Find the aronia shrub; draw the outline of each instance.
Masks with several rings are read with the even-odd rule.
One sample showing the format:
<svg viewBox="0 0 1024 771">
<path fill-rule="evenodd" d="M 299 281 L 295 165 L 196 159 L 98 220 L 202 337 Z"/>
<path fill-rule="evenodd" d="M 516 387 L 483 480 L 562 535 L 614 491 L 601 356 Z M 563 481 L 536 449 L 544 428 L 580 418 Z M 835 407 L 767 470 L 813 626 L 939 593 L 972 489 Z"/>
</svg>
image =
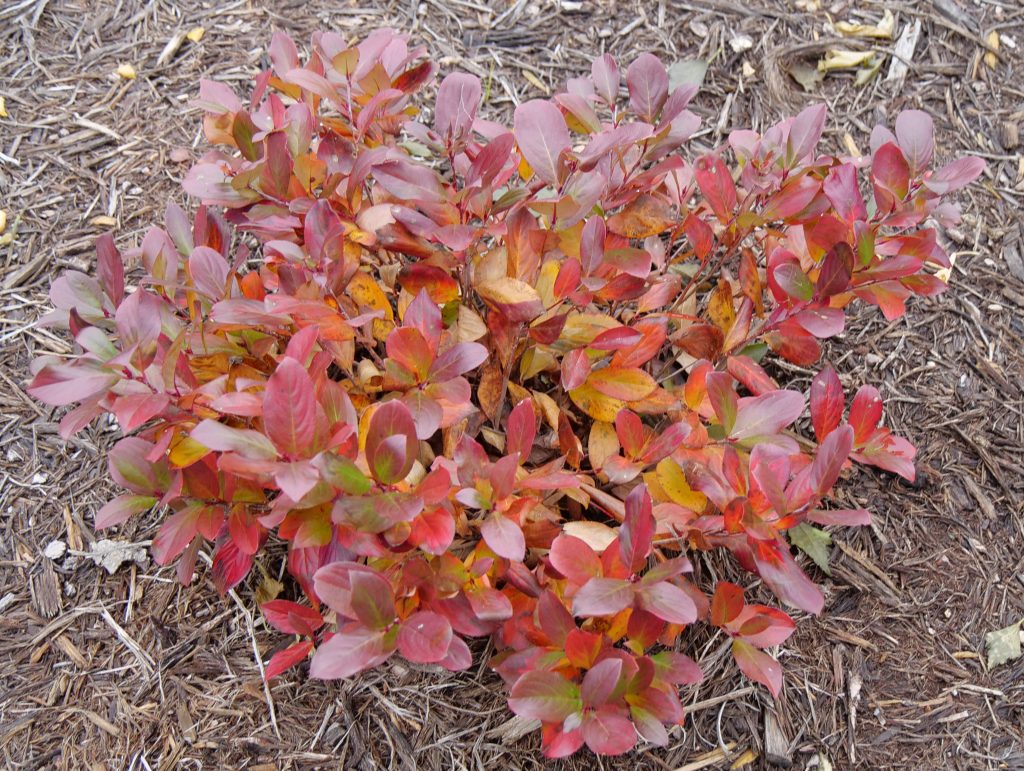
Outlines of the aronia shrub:
<svg viewBox="0 0 1024 771">
<path fill-rule="evenodd" d="M 397 656 L 459 670 L 472 662 L 466 638 L 490 636 L 513 713 L 541 721 L 545 754 L 626 753 L 639 738 L 660 745 L 684 715 L 677 688 L 702 679 L 700 666 L 679 650 L 688 625 L 711 624 L 728 635 L 739 670 L 777 695 L 783 684 L 779 663 L 763 651 L 786 640 L 795 624 L 783 610 L 749 602 L 738 585 L 691 581 L 693 553 L 726 549 L 788 608 L 819 614 L 824 595 L 795 560 L 787 532 L 803 545 L 824 537 L 817 525 L 865 525 L 869 512 L 830 507 L 828 495 L 850 463 L 869 464 L 913 480 L 915 448 L 883 427 L 880 393 L 866 384 L 848 402 L 835 372 L 824 366 L 805 392 L 780 387 L 762 364 L 775 356 L 804 367 L 817 365 L 823 340 L 843 333 L 848 306 L 861 300 L 895 320 L 911 295 L 933 296 L 947 288 L 932 269 L 950 266 L 929 222 L 954 223 L 958 210 L 943 197 L 979 176 L 984 162 L 968 157 L 933 169 L 933 122 L 925 112 L 908 111 L 872 133 L 870 158 L 831 156 L 817 150 L 827 111 L 817 105 L 764 131 L 738 130 L 711 153 L 679 152 L 700 124 L 688 107 L 696 85 L 675 87 L 658 58 L 644 53 L 624 70 L 607 54 L 555 96 L 518 105 L 511 128 L 480 116 L 481 82 L 470 74 L 450 74 L 441 81 L 429 110 L 420 95 L 434 81 L 435 65 L 403 35 L 380 29 L 354 47 L 335 33 L 314 34 L 308 59 L 281 33 L 245 101 L 221 82 L 201 81 L 198 100 L 211 150 L 188 172 L 183 189 L 199 202 L 192 218 L 174 203 L 128 257 L 136 279 L 126 288 L 126 262 L 108 234 L 98 241 L 95 276 L 70 270 L 52 284 L 49 322 L 70 330 L 75 353 L 37 359 L 29 392 L 47 405 L 76 405 L 60 422 L 65 437 L 110 413 L 125 434 L 108 456 L 111 476 L 125 491 L 95 514 L 96 528 L 111 528 L 154 508 L 162 517 L 152 556 L 190 582 L 200 549 L 212 550 L 212 579 L 222 593 L 243 580 L 268 539 L 287 543 L 287 567 L 305 599 L 264 602 L 265 621 L 295 641 L 268 660 L 268 678 L 308 659 L 313 678 L 345 678 Z M 809 411 L 812 437 L 795 424 Z"/>
</svg>

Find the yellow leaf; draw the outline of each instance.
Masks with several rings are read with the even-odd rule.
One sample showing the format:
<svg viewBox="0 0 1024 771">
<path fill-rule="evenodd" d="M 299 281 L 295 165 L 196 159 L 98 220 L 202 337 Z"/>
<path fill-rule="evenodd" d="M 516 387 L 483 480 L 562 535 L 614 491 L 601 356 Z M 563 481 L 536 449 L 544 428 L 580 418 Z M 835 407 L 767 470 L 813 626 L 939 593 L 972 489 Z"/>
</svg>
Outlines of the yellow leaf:
<svg viewBox="0 0 1024 771">
<path fill-rule="evenodd" d="M 8 118 L 8 113 L 6 109 L 5 102 L 5 98 L 2 96 L 0 96 L 0 118 Z"/>
<path fill-rule="evenodd" d="M 861 51 L 839 50 L 834 49 L 827 51 L 825 58 L 818 62 L 818 70 L 825 72 L 837 69 L 849 69 L 858 67 L 863 64 L 867 63 L 874 55 L 874 51 Z"/>
<path fill-rule="evenodd" d="M 520 361 L 520 376 L 523 383 L 539 373 L 545 371 L 558 371 L 559 363 L 550 351 L 532 345 L 524 353 Z"/>
<path fill-rule="evenodd" d="M 546 423 L 550 426 L 553 431 L 557 431 L 560 410 L 556 402 L 549 396 L 543 392 L 533 391 L 532 394 L 534 403 L 540 410 Z"/>
<path fill-rule="evenodd" d="M 385 318 L 373 320 L 373 334 L 376 340 L 384 340 L 394 325 L 394 314 L 388 298 L 375 280 L 366 272 L 359 270 L 353 276 L 346 289 L 350 298 L 360 307 L 383 312 Z"/>
<path fill-rule="evenodd" d="M 563 261 L 561 260 L 548 260 L 541 267 L 540 275 L 534 284 L 541 299 L 545 307 L 550 307 L 555 304 L 554 289 L 554 285 Z"/>
<path fill-rule="evenodd" d="M 689 486 L 684 473 L 678 463 L 671 458 L 664 458 L 656 467 L 657 477 L 664 491 L 672 501 L 686 508 L 699 513 L 706 507 L 707 499 L 704 494 L 694 490 Z"/>
<path fill-rule="evenodd" d="M 203 457 L 209 454 L 210 450 L 184 433 L 179 433 L 171 442 L 168 460 L 173 467 L 180 468 L 188 467 Z"/>
<path fill-rule="evenodd" d="M 472 342 L 481 339 L 486 335 L 488 331 L 485 323 L 479 314 L 471 308 L 465 305 L 460 303 L 458 310 L 458 317 L 455 325 L 456 337 L 459 342 Z"/>
<path fill-rule="evenodd" d="M 588 442 L 588 455 L 592 469 L 600 469 L 604 465 L 608 458 L 614 456 L 619 452 L 620 446 L 614 426 L 609 422 L 595 421 L 591 427 Z"/>
<path fill-rule="evenodd" d="M 193 43 L 199 43 L 205 34 L 205 29 L 201 26 L 197 26 L 192 29 L 186 34 L 186 38 Z"/>
<path fill-rule="evenodd" d="M 990 50 L 984 56 L 985 64 L 991 69 L 995 69 L 998 63 L 998 59 L 994 51 L 998 51 L 1000 46 L 1000 39 L 999 34 L 996 30 L 992 30 L 986 37 L 986 42 Z"/>
<path fill-rule="evenodd" d="M 600 522 L 586 521 L 570 521 L 563 524 L 563 532 L 583 541 L 597 553 L 603 552 L 617 536 L 617 531 Z"/>
<path fill-rule="evenodd" d="M 5 210 L 0 209 L 0 235 L 6 230 L 8 217 Z"/>
<path fill-rule="evenodd" d="M 892 39 L 895 27 L 895 18 L 892 12 L 886 8 L 882 19 L 875 25 L 843 21 L 835 24 L 835 31 L 842 36 L 886 39 Z"/>
<path fill-rule="evenodd" d="M 626 402 L 601 393 L 588 384 L 583 385 L 569 392 L 569 396 L 574 403 L 589 416 L 599 421 L 612 422 L 620 411 L 626 406 Z"/>
<path fill-rule="evenodd" d="M 709 298 L 708 315 L 712 321 L 723 333 L 727 334 L 734 324 L 736 316 L 733 304 L 732 287 L 726 279 L 719 279 L 718 285 Z"/>
<path fill-rule="evenodd" d="M 619 322 L 607 315 L 590 313 L 573 313 L 568 316 L 558 342 L 564 342 L 570 349 L 588 345 L 601 333 L 609 329 L 621 326 Z"/>
<path fill-rule="evenodd" d="M 523 69 L 522 72 L 524 78 L 539 90 L 546 94 L 550 94 L 550 90 L 543 82 L 527 69 Z"/>
<path fill-rule="evenodd" d="M 652 376 L 641 369 L 613 367 L 609 366 L 604 368 L 592 371 L 586 383 L 603 394 L 610 397 L 627 401 L 635 401 L 643 399 L 652 393 L 657 386 Z"/>
<path fill-rule="evenodd" d="M 525 281 L 508 277 L 479 282 L 476 287 L 478 293 L 485 302 L 513 322 L 529 322 L 544 312 L 544 305 L 536 289 Z"/>
<path fill-rule="evenodd" d="M 126 63 L 118 66 L 115 73 L 123 79 L 130 80 L 134 80 L 136 77 L 136 72 L 134 68 L 131 64 Z"/>
</svg>

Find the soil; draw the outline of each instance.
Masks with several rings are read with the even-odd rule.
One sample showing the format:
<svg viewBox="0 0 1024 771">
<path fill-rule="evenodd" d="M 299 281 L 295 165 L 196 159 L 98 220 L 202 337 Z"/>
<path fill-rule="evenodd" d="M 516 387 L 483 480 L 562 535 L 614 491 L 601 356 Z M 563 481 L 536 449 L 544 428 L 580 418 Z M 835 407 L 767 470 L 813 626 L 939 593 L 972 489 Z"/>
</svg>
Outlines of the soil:
<svg viewBox="0 0 1024 771">
<path fill-rule="evenodd" d="M 361 7 L 353 2 L 256 2 L 8 0 L 0 11 L 0 92 L 8 115 L 0 118 L 0 201 L 12 239 L 0 246 L 0 760 L 9 768 L 490 769 L 686 769 L 715 768 L 1024 769 L 1024 657 L 988 670 L 984 634 L 1024 619 L 1024 261 L 1024 172 L 1018 128 L 1024 117 L 1024 10 L 1017 0 L 937 0 L 922 2 L 784 0 L 641 2 L 516 0 L 416 0 Z M 65 268 L 92 270 L 96 235 L 115 228 L 119 245 L 133 245 L 179 191 L 180 176 L 203 150 L 198 115 L 187 108 L 201 77 L 222 79 L 242 91 L 263 61 L 272 30 L 285 30 L 301 43 L 317 28 L 355 37 L 384 24 L 407 30 L 429 47 L 444 69 L 465 68 L 490 82 L 487 111 L 496 116 L 584 71 L 605 50 L 625 61 L 648 50 L 668 61 L 711 61 L 697 109 L 708 129 L 694 144 L 711 147 L 734 127 L 763 127 L 815 100 L 829 102 L 828 144 L 866 148 L 870 128 L 909 107 L 934 115 L 942 156 L 977 153 L 990 162 L 983 179 L 963 195 L 964 224 L 941 235 L 957 257 L 949 292 L 935 300 L 916 300 L 906 318 L 888 324 L 871 308 L 858 313 L 827 353 L 847 386 L 875 383 L 886 398 L 888 424 L 919 447 L 919 482 L 913 487 L 882 473 L 858 471 L 841 486 L 847 503 L 868 506 L 876 515 L 872 527 L 834 531 L 831 576 L 815 575 L 826 588 L 827 606 L 780 649 L 786 685 L 779 701 L 740 677 L 717 638 L 686 639 L 709 677 L 683 694 L 691 715 L 667 748 L 646 748 L 619 760 L 581 753 L 562 764 L 542 761 L 538 740 L 507 713 L 499 679 L 482 664 L 458 675 L 396 662 L 346 683 L 322 683 L 294 673 L 264 687 L 255 656 L 265 659 L 283 641 L 254 614 L 257 594 L 281 576 L 281 549 L 271 549 L 258 574 L 225 600 L 204 579 L 185 589 L 138 550 L 111 576 L 87 557 L 104 537 L 138 547 L 153 537 L 155 517 L 143 518 L 113 535 L 94 533 L 92 515 L 112 494 L 103 456 L 115 433 L 98 424 L 66 444 L 55 433 L 60 414 L 37 405 L 24 392 L 30 358 L 45 350 L 68 350 L 62 338 L 33 324 L 46 308 L 48 283 Z M 922 29 L 904 80 L 888 80 L 893 40 L 833 39 L 829 19 L 874 23 L 892 9 L 897 34 L 919 21 Z M 788 75 L 832 48 L 873 49 L 888 56 L 877 77 L 858 85 L 852 71 L 831 72 L 808 94 Z M 790 366 L 776 374 L 799 387 L 807 385 L 808 372 Z M 120 64 L 134 67 L 134 80 L 115 74 Z M 205 30 L 198 43 L 183 36 L 198 26 Z M 984 42 L 1000 42 L 987 63 Z"/>
</svg>

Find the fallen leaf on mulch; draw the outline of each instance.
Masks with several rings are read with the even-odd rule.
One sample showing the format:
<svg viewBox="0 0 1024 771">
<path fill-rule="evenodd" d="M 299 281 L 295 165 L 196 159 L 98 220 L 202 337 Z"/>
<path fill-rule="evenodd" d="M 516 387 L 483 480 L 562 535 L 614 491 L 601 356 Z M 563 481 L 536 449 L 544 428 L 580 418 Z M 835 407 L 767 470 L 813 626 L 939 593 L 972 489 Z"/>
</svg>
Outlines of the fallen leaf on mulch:
<svg viewBox="0 0 1024 771">
<path fill-rule="evenodd" d="M 993 668 L 1009 661 L 1017 659 L 1021 656 L 1021 620 L 1002 629 L 987 633 L 985 639 L 988 656 L 987 665 L 989 669 Z"/>
<path fill-rule="evenodd" d="M 683 60 L 675 63 L 669 67 L 669 81 L 670 89 L 675 89 L 682 85 L 695 84 L 699 86 L 703 81 L 708 68 L 708 63 L 701 60 Z"/>
<path fill-rule="evenodd" d="M 886 9 L 882 19 L 874 25 L 843 21 L 835 24 L 835 29 L 838 34 L 849 37 L 861 37 L 885 39 L 892 39 L 895 28 L 895 18 L 891 10 Z"/>
<path fill-rule="evenodd" d="M 809 556 L 820 569 L 828 575 L 831 575 L 829 564 L 829 547 L 832 541 L 830 534 L 825 531 L 806 523 L 802 523 L 788 530 L 792 542 L 803 552 Z"/>
</svg>

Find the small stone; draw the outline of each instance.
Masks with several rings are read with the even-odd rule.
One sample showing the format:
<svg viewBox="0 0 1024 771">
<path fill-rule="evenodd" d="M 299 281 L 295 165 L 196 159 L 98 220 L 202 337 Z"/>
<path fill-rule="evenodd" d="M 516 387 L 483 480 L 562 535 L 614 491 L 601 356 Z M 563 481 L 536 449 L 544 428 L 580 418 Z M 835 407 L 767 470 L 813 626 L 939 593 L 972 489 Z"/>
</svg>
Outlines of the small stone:
<svg viewBox="0 0 1024 771">
<path fill-rule="evenodd" d="M 734 37 L 729 41 L 730 45 L 734 52 L 739 53 L 752 49 L 754 42 L 751 36 L 745 34 L 741 34 Z"/>
<path fill-rule="evenodd" d="M 45 483 L 48 479 L 47 475 L 41 472 L 38 472 L 32 476 L 32 484 L 36 485 L 40 485 Z"/>
<path fill-rule="evenodd" d="M 699 38 L 703 38 L 707 37 L 709 30 L 708 26 L 703 22 L 695 19 L 691 21 L 688 26 L 692 33 Z"/>
<path fill-rule="evenodd" d="M 65 553 L 67 549 L 67 545 L 62 541 L 58 540 L 54 540 L 47 545 L 44 551 L 44 556 L 51 560 L 59 560 Z"/>
</svg>

